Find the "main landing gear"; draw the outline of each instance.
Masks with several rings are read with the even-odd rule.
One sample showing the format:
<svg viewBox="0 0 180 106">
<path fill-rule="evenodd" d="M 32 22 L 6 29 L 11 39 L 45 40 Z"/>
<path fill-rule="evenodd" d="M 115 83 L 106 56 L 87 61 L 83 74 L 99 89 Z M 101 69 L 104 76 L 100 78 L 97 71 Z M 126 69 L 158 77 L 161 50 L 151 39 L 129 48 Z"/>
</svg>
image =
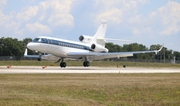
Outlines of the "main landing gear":
<svg viewBox="0 0 180 106">
<path fill-rule="evenodd" d="M 90 66 L 90 62 L 88 61 L 84 61 L 83 64 L 84 67 L 89 67 Z M 60 67 L 63 68 L 67 67 L 66 66 L 66 62 L 62 61 L 60 63 Z M 63 59 L 62 58 L 62 60 L 63 60 Z"/>
<path fill-rule="evenodd" d="M 61 68 L 65 68 L 66 66 L 66 61 L 65 63 L 63 57 L 61 63 L 60 61 L 60 66 Z"/>
<path fill-rule="evenodd" d="M 89 67 L 90 66 L 90 62 L 89 62 L 87 57 L 85 57 L 85 61 L 83 63 L 84 68 L 85 67 Z"/>
<path fill-rule="evenodd" d="M 38 58 L 38 61 L 41 61 L 41 58 Z"/>
<path fill-rule="evenodd" d="M 64 58 L 60 59 L 57 61 L 58 63 L 61 59 L 60 66 L 61 68 L 65 68 L 66 66 L 66 62 L 64 62 Z M 86 57 L 84 62 L 83 63 L 84 68 L 85 67 L 89 67 L 90 66 L 90 62 L 88 61 L 87 61 Z"/>
<path fill-rule="evenodd" d="M 84 67 L 89 67 L 90 66 L 90 62 L 88 61 L 84 61 L 83 64 Z"/>
</svg>

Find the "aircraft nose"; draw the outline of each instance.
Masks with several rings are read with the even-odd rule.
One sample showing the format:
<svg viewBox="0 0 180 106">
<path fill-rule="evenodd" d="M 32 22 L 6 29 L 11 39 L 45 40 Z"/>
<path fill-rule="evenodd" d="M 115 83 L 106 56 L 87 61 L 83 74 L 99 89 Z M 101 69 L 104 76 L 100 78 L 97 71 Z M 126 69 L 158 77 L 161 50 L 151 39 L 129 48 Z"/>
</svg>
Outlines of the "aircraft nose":
<svg viewBox="0 0 180 106">
<path fill-rule="evenodd" d="M 36 50 L 39 44 L 33 43 L 31 42 L 27 44 L 27 48 L 31 50 Z"/>
</svg>

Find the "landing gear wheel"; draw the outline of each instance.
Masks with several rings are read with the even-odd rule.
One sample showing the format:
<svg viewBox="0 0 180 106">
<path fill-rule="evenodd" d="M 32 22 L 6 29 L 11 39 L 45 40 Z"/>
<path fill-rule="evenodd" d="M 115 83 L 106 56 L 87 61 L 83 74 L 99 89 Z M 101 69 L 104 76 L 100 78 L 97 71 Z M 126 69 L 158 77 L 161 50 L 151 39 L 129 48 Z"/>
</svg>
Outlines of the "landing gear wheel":
<svg viewBox="0 0 180 106">
<path fill-rule="evenodd" d="M 64 68 L 66 67 L 66 63 L 65 62 L 61 62 L 60 65 L 61 68 L 65 67 Z"/>
<path fill-rule="evenodd" d="M 38 58 L 38 61 L 41 61 L 41 58 Z"/>
<path fill-rule="evenodd" d="M 85 61 L 84 63 L 83 61 L 83 66 L 85 67 L 89 67 L 90 66 L 90 62 L 89 61 Z"/>
</svg>

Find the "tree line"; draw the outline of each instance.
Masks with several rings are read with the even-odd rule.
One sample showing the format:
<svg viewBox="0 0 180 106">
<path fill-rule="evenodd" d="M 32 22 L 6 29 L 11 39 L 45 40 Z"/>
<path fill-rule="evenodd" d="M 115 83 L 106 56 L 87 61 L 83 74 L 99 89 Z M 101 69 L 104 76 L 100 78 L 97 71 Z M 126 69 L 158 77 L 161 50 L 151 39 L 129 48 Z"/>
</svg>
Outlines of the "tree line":
<svg viewBox="0 0 180 106">
<path fill-rule="evenodd" d="M 116 44 L 110 43 L 106 43 L 106 46 L 109 50 L 109 52 L 122 52 L 137 51 L 141 51 L 156 50 L 160 49 L 161 45 L 157 44 L 155 45 L 151 45 L 150 48 L 149 48 L 144 45 L 136 43 L 126 44 L 125 44 L 122 46 L 120 46 Z M 169 50 L 165 47 L 163 47 L 163 49 L 157 54 L 153 53 L 137 54 L 136 54 L 132 57 L 128 57 L 129 59 L 133 58 L 134 59 L 148 59 L 163 60 L 161 59 L 172 60 L 175 56 L 176 58 L 176 60 L 180 60 L 180 52 L 171 50 Z"/>
<path fill-rule="evenodd" d="M 0 37 L 0 56 L 23 56 L 27 44 L 33 40 L 30 38 L 26 38 L 22 40 L 19 40 L 15 38 L 6 38 L 2 37 L 1 39 Z M 157 50 L 162 46 L 158 44 L 156 45 L 151 45 L 150 48 L 149 48 L 142 44 L 134 43 L 129 44 L 125 44 L 121 46 L 116 44 L 110 43 L 106 43 L 105 47 L 109 49 L 109 52 L 121 52 L 138 51 L 156 50 Z M 128 57 L 128 58 L 141 59 L 164 59 L 164 58 L 168 60 L 172 60 L 175 55 L 176 59 L 176 60 L 180 60 L 180 52 L 176 51 L 174 51 L 170 50 L 165 47 L 164 46 L 163 50 L 156 55 L 155 53 L 140 54 L 136 54 L 132 57 Z M 36 52 L 28 50 L 28 54 L 36 54 Z"/>
</svg>

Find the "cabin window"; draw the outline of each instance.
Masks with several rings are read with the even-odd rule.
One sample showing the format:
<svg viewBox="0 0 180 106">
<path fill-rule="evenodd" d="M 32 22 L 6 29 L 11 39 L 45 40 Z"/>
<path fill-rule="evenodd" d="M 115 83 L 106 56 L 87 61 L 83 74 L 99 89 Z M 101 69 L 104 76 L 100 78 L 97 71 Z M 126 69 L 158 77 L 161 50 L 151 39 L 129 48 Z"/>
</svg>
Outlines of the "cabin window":
<svg viewBox="0 0 180 106">
<path fill-rule="evenodd" d="M 41 43 L 48 43 L 47 39 L 45 38 L 41 38 Z"/>
<path fill-rule="evenodd" d="M 55 40 L 52 40 L 52 44 L 57 45 L 59 45 L 59 42 Z"/>
<path fill-rule="evenodd" d="M 49 39 L 48 38 L 48 43 L 51 44 L 51 40 Z"/>
</svg>

